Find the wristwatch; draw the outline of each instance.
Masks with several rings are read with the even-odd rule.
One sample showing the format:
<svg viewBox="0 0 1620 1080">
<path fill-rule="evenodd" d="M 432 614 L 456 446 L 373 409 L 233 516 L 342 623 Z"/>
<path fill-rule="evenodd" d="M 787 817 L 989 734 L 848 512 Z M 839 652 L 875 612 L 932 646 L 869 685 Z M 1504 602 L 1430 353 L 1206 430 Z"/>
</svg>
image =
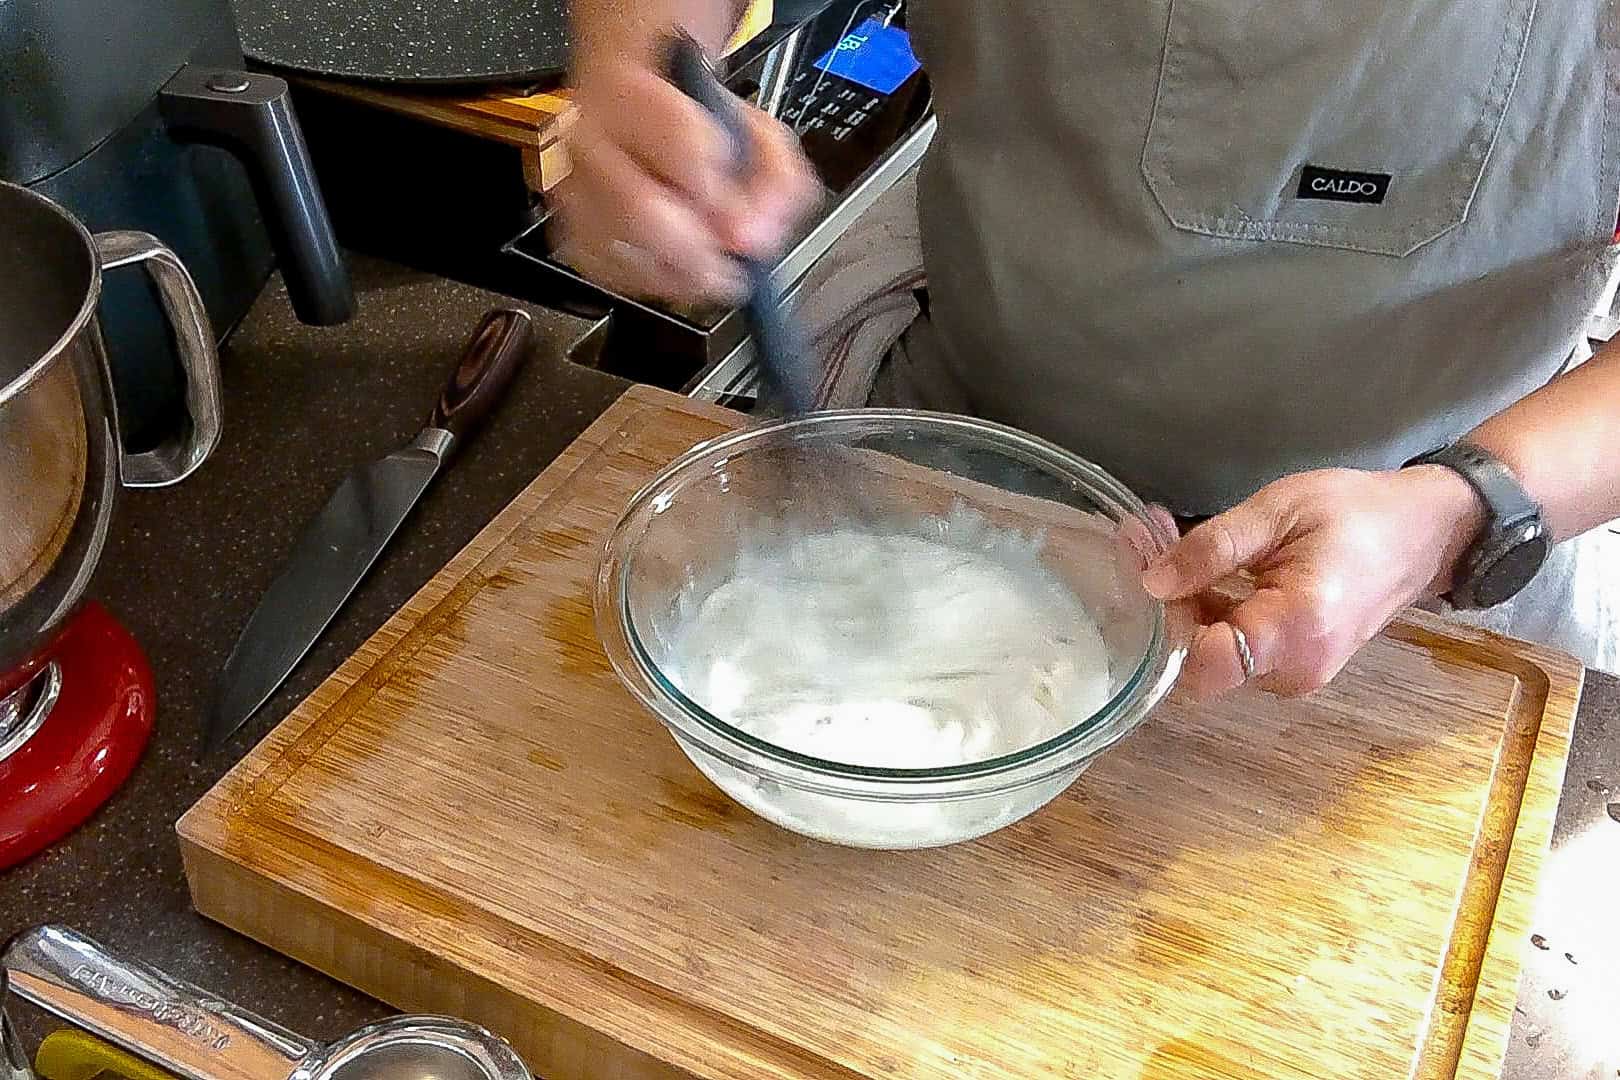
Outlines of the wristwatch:
<svg viewBox="0 0 1620 1080">
<path fill-rule="evenodd" d="M 1450 592 L 1443 597 L 1455 609 L 1483 609 L 1499 605 L 1516 595 L 1533 579 L 1546 560 L 1551 546 L 1539 504 L 1527 493 L 1509 467 L 1485 449 L 1460 441 L 1413 460 L 1412 465 L 1430 464 L 1444 466 L 1464 478 L 1482 498 L 1487 510 L 1487 521 L 1461 559 L 1455 571 Z"/>
</svg>

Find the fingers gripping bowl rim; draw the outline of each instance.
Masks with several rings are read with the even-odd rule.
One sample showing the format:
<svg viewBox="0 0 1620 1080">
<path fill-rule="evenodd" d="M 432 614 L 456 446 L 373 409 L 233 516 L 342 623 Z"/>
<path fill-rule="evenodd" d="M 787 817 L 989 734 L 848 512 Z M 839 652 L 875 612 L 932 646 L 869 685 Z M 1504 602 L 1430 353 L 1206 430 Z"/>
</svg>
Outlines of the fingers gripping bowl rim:
<svg viewBox="0 0 1620 1080">
<path fill-rule="evenodd" d="M 604 547 L 595 585 L 595 626 L 614 671 L 633 695 L 662 721 L 695 764 L 731 797 L 786 828 L 837 843 L 880 848 L 922 847 L 968 839 L 1015 821 L 1057 797 L 1092 760 L 1133 731 L 1173 685 L 1186 654 L 1185 636 L 1170 627 L 1165 607 L 1142 590 L 1135 571 L 1174 542 L 1174 536 L 1129 489 L 1100 468 L 1044 440 L 986 421 L 916 410 L 865 409 L 825 412 L 763 424 L 701 443 L 668 466 L 632 498 Z M 657 593 L 691 583 L 735 555 L 739 523 L 799 512 L 799 500 L 815 502 L 826 521 L 852 511 L 870 518 L 920 516 L 924 511 L 904 504 L 918 476 L 939 478 L 954 499 L 1005 511 L 1004 495 L 1021 506 L 1039 506 L 1105 526 L 1112 540 L 1132 534 L 1135 566 L 1101 560 L 1090 572 L 1106 577 L 1107 594 L 1124 614 L 1111 640 L 1111 698 L 1082 721 L 1033 745 L 979 761 L 933 768 L 874 767 L 824 759 L 773 744 L 721 718 L 687 695 L 658 663 Z M 872 804 L 896 806 L 894 821 L 878 824 L 851 816 L 852 807 Z M 962 813 L 907 815 L 903 808 L 962 804 Z M 826 483 L 828 461 L 837 463 L 836 482 Z M 802 485 L 786 497 L 776 488 L 795 481 Z"/>
</svg>

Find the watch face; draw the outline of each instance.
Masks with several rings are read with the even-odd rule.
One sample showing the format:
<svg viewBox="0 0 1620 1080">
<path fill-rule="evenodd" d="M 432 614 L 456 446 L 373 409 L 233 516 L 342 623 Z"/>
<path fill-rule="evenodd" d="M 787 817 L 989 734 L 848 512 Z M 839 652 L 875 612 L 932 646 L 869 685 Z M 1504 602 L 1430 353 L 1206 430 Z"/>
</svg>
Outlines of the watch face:
<svg viewBox="0 0 1620 1080">
<path fill-rule="evenodd" d="M 1519 593 L 1535 576 L 1545 562 L 1551 545 L 1536 526 L 1531 526 L 1514 538 L 1495 561 L 1479 567 L 1472 589 L 1475 604 L 1480 607 L 1490 607 L 1504 602 Z"/>
</svg>

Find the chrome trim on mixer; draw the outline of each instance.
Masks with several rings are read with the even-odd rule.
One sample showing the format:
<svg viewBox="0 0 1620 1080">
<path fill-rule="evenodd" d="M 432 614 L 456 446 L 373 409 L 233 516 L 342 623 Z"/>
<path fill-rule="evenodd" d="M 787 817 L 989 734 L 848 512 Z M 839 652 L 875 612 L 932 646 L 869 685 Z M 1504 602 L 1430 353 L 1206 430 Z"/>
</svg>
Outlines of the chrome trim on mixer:
<svg viewBox="0 0 1620 1080">
<path fill-rule="evenodd" d="M 62 687 L 62 677 L 59 665 L 52 660 L 35 676 L 0 701 L 0 763 L 20 749 L 39 730 L 59 699 Z"/>
</svg>

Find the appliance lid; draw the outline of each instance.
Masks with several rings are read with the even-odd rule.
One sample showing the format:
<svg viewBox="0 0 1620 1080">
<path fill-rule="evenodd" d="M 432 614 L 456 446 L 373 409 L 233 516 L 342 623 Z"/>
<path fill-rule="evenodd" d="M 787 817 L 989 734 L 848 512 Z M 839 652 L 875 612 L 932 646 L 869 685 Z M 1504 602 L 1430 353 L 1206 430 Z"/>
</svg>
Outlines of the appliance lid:
<svg viewBox="0 0 1620 1080">
<path fill-rule="evenodd" d="M 568 63 L 570 34 L 564 0 L 481 0 L 477 3 L 423 3 L 419 0 L 235 0 L 245 52 L 258 62 L 274 67 L 345 79 L 430 84 L 522 82 L 561 75 Z"/>
</svg>

